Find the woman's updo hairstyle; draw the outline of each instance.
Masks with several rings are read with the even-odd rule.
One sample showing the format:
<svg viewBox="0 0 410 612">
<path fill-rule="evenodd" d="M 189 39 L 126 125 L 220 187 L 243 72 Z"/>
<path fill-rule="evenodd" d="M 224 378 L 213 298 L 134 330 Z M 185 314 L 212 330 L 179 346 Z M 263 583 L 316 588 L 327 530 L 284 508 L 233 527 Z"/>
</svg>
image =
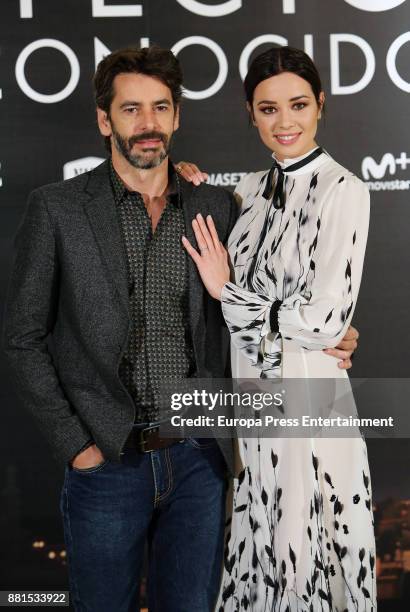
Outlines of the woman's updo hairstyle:
<svg viewBox="0 0 410 612">
<path fill-rule="evenodd" d="M 245 79 L 244 84 L 246 99 L 252 109 L 254 92 L 259 83 L 269 78 L 285 72 L 293 73 L 307 81 L 311 86 L 313 92 L 318 105 L 320 108 L 320 94 L 322 90 L 321 80 L 317 69 L 310 57 L 302 50 L 287 46 L 282 47 L 273 47 L 260 54 L 252 61 Z"/>
</svg>

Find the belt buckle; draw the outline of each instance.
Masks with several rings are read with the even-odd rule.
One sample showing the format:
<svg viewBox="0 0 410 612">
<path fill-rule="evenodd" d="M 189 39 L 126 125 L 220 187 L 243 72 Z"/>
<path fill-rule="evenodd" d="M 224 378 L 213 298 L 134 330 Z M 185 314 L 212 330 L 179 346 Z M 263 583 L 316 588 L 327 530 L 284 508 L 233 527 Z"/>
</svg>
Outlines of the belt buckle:
<svg viewBox="0 0 410 612">
<path fill-rule="evenodd" d="M 152 425 L 154 426 L 147 427 L 143 429 L 139 432 L 139 441 L 138 445 L 140 449 L 141 452 L 145 454 L 148 453 L 153 452 L 154 449 L 145 449 L 145 447 L 148 442 L 145 438 L 145 432 L 155 431 L 155 430 L 159 431 L 159 426 L 157 425 Z"/>
</svg>

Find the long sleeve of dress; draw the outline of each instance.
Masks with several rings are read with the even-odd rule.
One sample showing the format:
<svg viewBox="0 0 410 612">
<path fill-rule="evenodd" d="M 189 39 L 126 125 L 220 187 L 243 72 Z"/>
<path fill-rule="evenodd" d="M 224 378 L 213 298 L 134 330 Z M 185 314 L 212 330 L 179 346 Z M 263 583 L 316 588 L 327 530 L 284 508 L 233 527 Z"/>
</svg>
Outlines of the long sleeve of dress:
<svg viewBox="0 0 410 612">
<path fill-rule="evenodd" d="M 310 263 L 311 279 L 309 295 L 297 294 L 290 296 L 283 302 L 278 315 L 279 328 L 283 336 L 288 337 L 309 349 L 321 349 L 336 346 L 344 336 L 353 316 L 359 292 L 369 225 L 370 201 L 368 188 L 354 176 L 348 176 L 333 190 L 324 208 L 317 247 Z"/>
<path fill-rule="evenodd" d="M 348 173 L 330 188 L 325 198 L 321 215 L 317 219 L 316 230 L 308 251 L 310 257 L 300 263 L 301 269 L 305 269 L 303 281 L 296 289 L 287 295 L 285 281 L 279 289 L 276 283 L 267 283 L 266 292 L 254 292 L 233 283 L 226 283 L 222 293 L 222 307 L 224 316 L 231 333 L 233 343 L 255 364 L 262 361 L 273 363 L 276 357 L 264 352 L 264 338 L 269 332 L 279 331 L 282 336 L 291 339 L 306 349 L 315 350 L 336 346 L 343 337 L 352 317 L 359 290 L 369 223 L 369 194 L 367 188 L 359 179 Z M 278 331 L 270 328 L 270 310 L 278 299 L 282 302 L 278 312 Z M 275 275 L 275 265 L 273 261 L 272 277 Z"/>
</svg>

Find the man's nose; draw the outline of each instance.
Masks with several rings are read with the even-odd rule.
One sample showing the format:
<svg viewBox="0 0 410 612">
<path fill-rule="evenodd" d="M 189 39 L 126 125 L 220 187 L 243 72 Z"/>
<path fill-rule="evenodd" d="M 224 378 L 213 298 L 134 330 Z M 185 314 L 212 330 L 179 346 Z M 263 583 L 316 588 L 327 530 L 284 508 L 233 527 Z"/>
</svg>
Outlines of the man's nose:
<svg viewBox="0 0 410 612">
<path fill-rule="evenodd" d="M 139 123 L 139 128 L 146 130 L 152 130 L 158 126 L 157 119 L 154 109 L 147 110 L 140 112 Z"/>
</svg>

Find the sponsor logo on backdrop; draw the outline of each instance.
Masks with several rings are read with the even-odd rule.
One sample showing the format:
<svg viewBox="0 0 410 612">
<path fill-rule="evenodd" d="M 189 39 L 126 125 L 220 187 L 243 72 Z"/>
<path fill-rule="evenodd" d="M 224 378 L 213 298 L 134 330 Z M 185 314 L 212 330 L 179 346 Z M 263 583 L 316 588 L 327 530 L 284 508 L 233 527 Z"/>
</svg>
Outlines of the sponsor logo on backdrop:
<svg viewBox="0 0 410 612">
<path fill-rule="evenodd" d="M 64 180 L 69 179 L 93 169 L 106 160 L 99 157 L 89 156 L 70 161 L 64 164 L 63 169 L 63 176 Z"/>
<path fill-rule="evenodd" d="M 398 157 L 391 153 L 385 153 L 379 161 L 369 156 L 365 157 L 362 162 L 362 175 L 368 187 L 372 191 L 389 191 L 398 190 L 402 191 L 410 189 L 410 180 L 398 177 L 390 180 L 386 180 L 386 176 L 393 177 L 402 171 L 405 171 L 410 165 L 410 158 L 407 153 L 403 152 Z"/>
<path fill-rule="evenodd" d="M 247 173 L 245 172 L 228 172 L 224 173 L 210 173 L 208 178 L 207 183 L 217 186 L 226 187 L 234 187 L 239 183 L 241 179 L 245 177 Z"/>
</svg>

